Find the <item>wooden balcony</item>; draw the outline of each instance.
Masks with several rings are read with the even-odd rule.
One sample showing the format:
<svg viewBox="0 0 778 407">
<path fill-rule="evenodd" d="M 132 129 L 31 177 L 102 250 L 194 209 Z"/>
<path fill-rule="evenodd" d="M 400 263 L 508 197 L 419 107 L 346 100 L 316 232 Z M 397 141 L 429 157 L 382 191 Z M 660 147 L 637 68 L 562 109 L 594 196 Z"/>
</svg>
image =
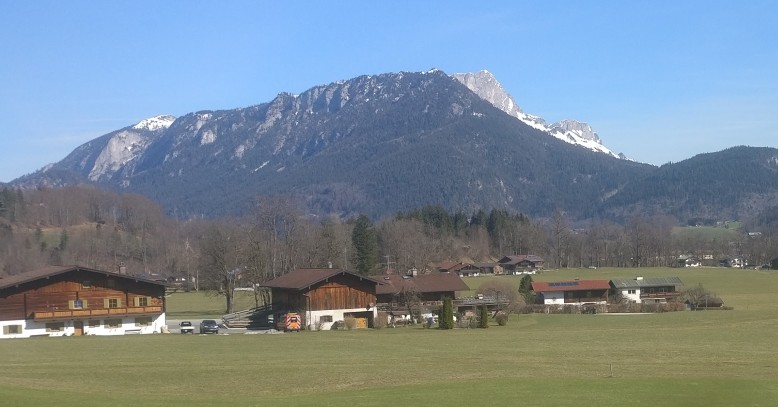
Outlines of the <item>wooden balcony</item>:
<svg viewBox="0 0 778 407">
<path fill-rule="evenodd" d="M 157 314 L 163 312 L 161 306 L 147 306 L 143 307 L 125 307 L 113 308 L 91 309 L 54 310 L 52 311 L 37 311 L 33 312 L 33 317 L 35 321 L 45 320 L 78 319 L 96 318 L 118 316 L 136 315 Z"/>
<path fill-rule="evenodd" d="M 570 304 L 591 303 L 596 303 L 605 302 L 607 298 L 603 297 L 582 297 L 578 298 L 565 298 L 564 301 L 565 304 Z"/>
<path fill-rule="evenodd" d="M 678 292 L 655 292 L 653 293 L 642 293 L 640 294 L 640 298 L 664 298 L 668 299 L 673 298 L 681 294 Z"/>
</svg>

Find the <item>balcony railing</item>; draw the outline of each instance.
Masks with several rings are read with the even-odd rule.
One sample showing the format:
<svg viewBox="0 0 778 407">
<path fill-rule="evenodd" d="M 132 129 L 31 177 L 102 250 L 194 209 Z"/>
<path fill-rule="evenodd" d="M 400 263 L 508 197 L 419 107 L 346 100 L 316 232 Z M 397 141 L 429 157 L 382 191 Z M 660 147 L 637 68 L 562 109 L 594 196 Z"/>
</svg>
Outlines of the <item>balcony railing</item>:
<svg viewBox="0 0 778 407">
<path fill-rule="evenodd" d="M 565 298 L 564 301 L 565 304 L 592 303 L 596 303 L 605 302 L 607 298 L 603 297 L 581 297 L 579 298 Z"/>
<path fill-rule="evenodd" d="M 73 319 L 113 316 L 139 315 L 161 313 L 162 306 L 146 306 L 144 307 L 124 307 L 112 308 L 90 309 L 57 310 L 49 311 L 37 311 L 33 312 L 33 317 L 35 321 L 42 320 Z"/>
</svg>

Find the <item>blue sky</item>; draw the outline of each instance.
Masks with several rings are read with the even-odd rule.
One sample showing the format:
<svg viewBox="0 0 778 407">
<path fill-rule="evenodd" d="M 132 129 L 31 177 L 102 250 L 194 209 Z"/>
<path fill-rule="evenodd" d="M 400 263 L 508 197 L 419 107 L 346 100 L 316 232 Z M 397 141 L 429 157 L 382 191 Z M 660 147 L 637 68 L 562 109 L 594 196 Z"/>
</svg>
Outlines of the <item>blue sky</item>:
<svg viewBox="0 0 778 407">
<path fill-rule="evenodd" d="M 243 107 L 266 102 L 282 91 L 298 93 L 316 85 L 366 74 L 439 68 L 448 73 L 490 70 L 525 111 L 552 121 L 570 118 L 590 123 L 610 149 L 638 160 L 658 165 L 737 145 L 778 147 L 778 1 L 551 1 L 459 2 L 357 2 L 275 2 L 137 1 L 101 2 L 71 1 L 4 2 L 0 20 L 0 181 L 8 181 L 63 158 L 76 147 L 103 134 L 159 114 L 182 115 L 192 111 Z"/>
</svg>

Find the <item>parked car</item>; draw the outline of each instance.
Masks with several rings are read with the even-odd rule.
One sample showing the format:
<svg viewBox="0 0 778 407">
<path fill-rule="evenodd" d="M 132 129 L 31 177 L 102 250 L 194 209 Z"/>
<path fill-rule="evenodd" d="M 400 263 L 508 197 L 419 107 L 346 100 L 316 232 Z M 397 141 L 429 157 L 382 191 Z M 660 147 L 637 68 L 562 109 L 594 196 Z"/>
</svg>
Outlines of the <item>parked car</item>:
<svg viewBox="0 0 778 407">
<path fill-rule="evenodd" d="M 194 333 L 194 327 L 190 321 L 182 321 L 180 324 L 180 333 L 183 334 L 189 333 L 192 334 Z"/>
<path fill-rule="evenodd" d="M 210 333 L 217 333 L 218 335 L 219 330 L 219 326 L 217 322 L 214 320 L 203 320 L 200 324 L 199 330 L 201 334 Z"/>
</svg>

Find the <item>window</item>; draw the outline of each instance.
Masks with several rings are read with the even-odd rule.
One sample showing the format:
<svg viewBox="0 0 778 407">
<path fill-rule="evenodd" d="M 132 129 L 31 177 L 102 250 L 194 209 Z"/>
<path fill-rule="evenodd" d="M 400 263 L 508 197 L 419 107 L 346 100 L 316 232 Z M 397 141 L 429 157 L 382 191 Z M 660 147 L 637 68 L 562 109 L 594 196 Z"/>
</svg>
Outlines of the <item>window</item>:
<svg viewBox="0 0 778 407">
<path fill-rule="evenodd" d="M 93 328 L 98 328 L 100 325 L 100 320 L 89 320 L 88 323 L 88 327 Z"/>
<path fill-rule="evenodd" d="M 64 322 L 50 322 L 52 323 L 47 323 L 45 324 L 46 332 L 60 332 L 64 330 Z"/>
<path fill-rule="evenodd" d="M 108 298 L 104 300 L 104 307 L 107 308 L 117 308 L 121 306 L 121 300 L 118 298 Z"/>
<path fill-rule="evenodd" d="M 69 308 L 72 309 L 81 309 L 88 308 L 87 301 L 87 300 L 82 299 L 79 299 L 75 300 L 70 300 L 69 303 Z"/>
<path fill-rule="evenodd" d="M 92 288 L 92 282 L 89 280 L 85 280 L 81 282 L 82 289 L 88 289 Z"/>
<path fill-rule="evenodd" d="M 105 327 L 108 328 L 119 328 L 121 325 L 121 319 L 106 319 L 105 322 Z"/>
<path fill-rule="evenodd" d="M 321 317 L 320 315 L 319 322 L 322 323 L 328 323 L 333 322 L 333 316 L 331 315 L 322 315 Z"/>
<path fill-rule="evenodd" d="M 149 305 L 151 301 L 150 302 L 150 297 L 135 297 L 134 300 L 134 305 L 137 307 L 145 307 Z"/>
<path fill-rule="evenodd" d="M 135 326 L 140 327 L 150 326 L 152 322 L 152 318 L 150 317 L 139 317 L 135 318 Z"/>
<path fill-rule="evenodd" d="M 636 294 L 636 290 L 634 289 L 630 289 L 629 291 L 628 289 L 628 294 Z"/>
<path fill-rule="evenodd" d="M 3 335 L 7 335 L 20 334 L 22 333 L 22 325 L 5 325 L 7 326 L 3 326 Z"/>
</svg>

